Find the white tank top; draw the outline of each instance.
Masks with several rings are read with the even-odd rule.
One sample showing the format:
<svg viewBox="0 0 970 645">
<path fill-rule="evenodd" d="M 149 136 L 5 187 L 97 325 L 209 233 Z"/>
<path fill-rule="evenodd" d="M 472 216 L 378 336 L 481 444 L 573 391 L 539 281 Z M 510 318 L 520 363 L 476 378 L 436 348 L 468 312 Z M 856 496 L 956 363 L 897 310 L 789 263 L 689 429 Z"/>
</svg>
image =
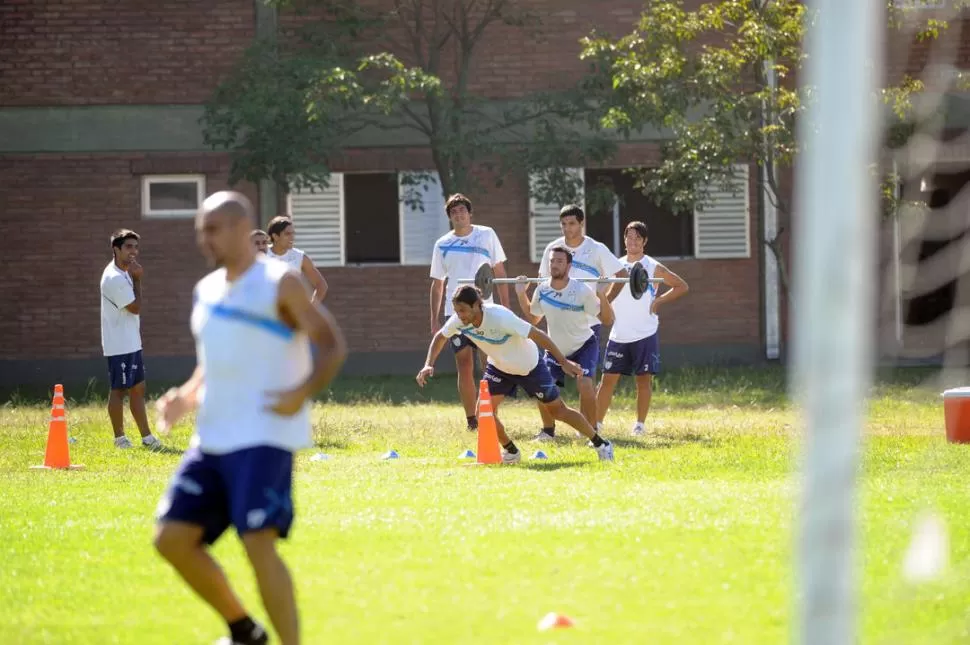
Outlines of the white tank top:
<svg viewBox="0 0 970 645">
<path fill-rule="evenodd" d="M 206 453 L 222 454 L 256 446 L 269 446 L 294 451 L 311 445 L 311 427 L 308 403 L 292 417 L 279 416 L 265 409 L 269 402 L 266 392 L 293 388 L 305 380 L 311 372 L 311 355 L 307 336 L 290 328 L 280 319 L 277 309 L 279 281 L 291 269 L 283 263 L 271 261 L 259 254 L 253 265 L 233 283 L 227 283 L 225 269 L 216 270 L 199 281 L 195 288 L 191 327 L 196 344 L 197 359 L 204 372 L 204 386 L 201 391 L 194 442 Z"/>
<path fill-rule="evenodd" d="M 633 299 L 628 281 L 623 286 L 619 295 L 614 299 L 612 306 L 615 316 L 615 320 L 610 332 L 609 339 L 621 343 L 631 343 L 651 336 L 657 333 L 659 326 L 659 315 L 650 313 L 651 306 L 656 294 L 656 284 L 650 283 L 647 290 L 639 300 Z M 646 270 L 650 279 L 655 278 L 655 273 L 658 263 L 652 257 L 645 255 L 638 261 Z M 625 256 L 619 259 L 628 270 L 632 270 L 634 263 Z"/>
<path fill-rule="evenodd" d="M 302 265 L 305 254 L 302 250 L 292 247 L 282 255 L 278 255 L 270 248 L 267 253 L 268 256 L 277 260 L 284 262 L 296 271 L 300 275 L 302 276 Z"/>
</svg>

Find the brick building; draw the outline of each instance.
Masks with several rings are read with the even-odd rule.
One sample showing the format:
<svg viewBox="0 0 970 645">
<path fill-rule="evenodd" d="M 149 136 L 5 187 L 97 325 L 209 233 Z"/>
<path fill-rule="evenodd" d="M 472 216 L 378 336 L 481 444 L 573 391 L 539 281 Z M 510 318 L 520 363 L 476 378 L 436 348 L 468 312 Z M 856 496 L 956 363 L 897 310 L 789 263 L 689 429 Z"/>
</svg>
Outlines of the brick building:
<svg viewBox="0 0 970 645">
<path fill-rule="evenodd" d="M 102 2 L 95 0 L 8 0 L 0 6 L 0 202 L 5 247 L 0 296 L 0 387 L 104 379 L 100 345 L 98 279 L 109 257 L 108 234 L 117 227 L 134 228 L 142 237 L 141 262 L 145 268 L 142 331 L 150 379 L 181 378 L 195 361 L 188 326 L 191 287 L 206 269 L 194 243 L 191 207 L 205 194 L 227 187 L 229 158 L 204 146 L 198 120 L 213 89 L 257 35 L 285 29 L 299 18 L 264 6 L 259 0 L 189 0 Z M 428 345 L 428 269 L 430 249 L 415 233 L 432 236 L 447 229 L 438 196 L 429 195 L 424 214 L 398 204 L 395 174 L 433 168 L 421 140 L 387 142 L 370 134 L 347 152 L 331 189 L 319 195 L 285 194 L 269 182 L 236 186 L 258 204 L 263 222 L 287 208 L 297 221 L 297 245 L 310 253 L 330 283 L 329 306 L 343 325 L 351 347 L 346 373 L 415 373 Z M 781 336 L 778 297 L 767 298 L 758 232 L 763 214 L 752 168 L 746 199 L 723 198 L 713 213 L 670 216 L 624 187 L 626 205 L 612 216 L 591 218 L 588 232 L 622 254 L 618 231 L 630 219 L 645 219 L 651 227 L 649 251 L 685 278 L 693 288 L 689 296 L 663 311 L 664 364 L 754 361 L 777 357 Z M 527 39 L 504 25 L 488 30 L 472 79 L 474 90 L 492 99 L 515 99 L 531 89 L 551 88 L 582 72 L 578 41 L 594 27 L 615 35 L 628 33 L 640 10 L 639 0 L 529 0 L 530 7 L 543 15 L 543 39 Z M 538 250 L 559 231 L 554 208 L 530 200 L 529 179 L 522 176 L 474 197 L 476 221 L 496 228 L 507 251 L 509 275 L 536 273 Z M 604 173 L 623 184 L 618 169 L 655 163 L 658 153 L 657 139 L 625 143 L 608 168 L 577 169 L 589 183 Z"/>
</svg>

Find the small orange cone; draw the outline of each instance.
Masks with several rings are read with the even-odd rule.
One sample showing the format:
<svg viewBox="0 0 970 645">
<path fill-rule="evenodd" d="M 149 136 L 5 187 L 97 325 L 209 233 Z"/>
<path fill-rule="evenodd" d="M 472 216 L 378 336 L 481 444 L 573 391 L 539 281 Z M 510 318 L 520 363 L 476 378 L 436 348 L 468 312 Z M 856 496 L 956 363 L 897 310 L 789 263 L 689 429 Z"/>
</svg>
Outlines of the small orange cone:
<svg viewBox="0 0 970 645">
<path fill-rule="evenodd" d="M 43 466 L 31 466 L 32 470 L 49 469 L 78 469 L 84 467 L 80 465 L 71 465 L 70 460 L 65 405 L 62 385 L 58 384 L 55 388 L 52 403 L 51 418 L 49 424 L 48 438 L 44 462 Z"/>
<path fill-rule="evenodd" d="M 539 621 L 537 628 L 540 631 L 546 631 L 552 629 L 570 628 L 574 626 L 574 621 L 567 616 L 554 612 L 550 612 Z"/>
<path fill-rule="evenodd" d="M 502 460 L 499 445 L 491 398 L 486 379 L 481 379 L 480 384 L 479 404 L 478 415 L 479 419 L 477 463 L 482 464 L 500 464 Z"/>
</svg>

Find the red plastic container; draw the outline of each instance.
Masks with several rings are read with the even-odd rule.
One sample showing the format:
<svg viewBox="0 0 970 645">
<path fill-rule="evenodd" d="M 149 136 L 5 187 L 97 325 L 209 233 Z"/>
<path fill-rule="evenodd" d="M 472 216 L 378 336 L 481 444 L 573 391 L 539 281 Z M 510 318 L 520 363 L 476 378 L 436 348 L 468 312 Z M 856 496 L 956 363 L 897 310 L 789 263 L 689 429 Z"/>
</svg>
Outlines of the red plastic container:
<svg viewBox="0 0 970 645">
<path fill-rule="evenodd" d="M 943 392 L 945 423 L 947 440 L 952 443 L 970 443 L 970 387 L 962 387 L 947 390 Z"/>
</svg>

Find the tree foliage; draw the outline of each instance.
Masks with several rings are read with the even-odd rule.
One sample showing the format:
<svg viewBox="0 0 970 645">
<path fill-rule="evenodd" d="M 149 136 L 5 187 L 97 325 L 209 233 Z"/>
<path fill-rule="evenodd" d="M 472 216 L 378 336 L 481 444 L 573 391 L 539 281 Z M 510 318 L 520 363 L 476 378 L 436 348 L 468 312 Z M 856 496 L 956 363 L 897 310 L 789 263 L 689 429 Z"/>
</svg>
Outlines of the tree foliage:
<svg viewBox="0 0 970 645">
<path fill-rule="evenodd" d="M 759 183 L 776 208 L 780 218 L 776 234 L 761 241 L 777 258 L 783 289 L 790 287 L 782 242 L 789 227 L 791 208 L 779 183 L 778 169 L 791 166 L 799 149 L 795 124 L 812 98 L 812 88 L 797 85 L 797 77 L 806 58 L 801 44 L 812 17 L 802 0 L 722 0 L 703 4 L 695 10 L 686 10 L 680 0 L 646 0 L 637 28 L 617 41 L 595 34 L 583 40 L 583 58 L 592 62 L 606 91 L 599 95 L 603 108 L 603 125 L 628 133 L 647 125 L 667 129 L 673 137 L 664 144 L 661 165 L 640 172 L 639 186 L 656 200 L 678 213 L 709 202 L 713 190 L 730 190 L 734 184 L 734 164 L 752 162 L 760 167 Z M 887 142 L 901 143 L 913 129 L 906 121 L 912 110 L 913 96 L 924 89 L 920 80 L 905 76 L 899 84 L 882 89 L 882 101 L 898 120 L 887 134 Z M 936 39 L 948 25 L 944 20 L 926 19 L 917 32 L 920 39 Z M 885 210 L 894 210 L 893 178 L 881 184 Z M 904 15 L 890 3 L 889 26 L 902 30 Z"/>
<path fill-rule="evenodd" d="M 562 168 L 602 161 L 611 155 L 615 145 L 602 134 L 599 119 L 582 83 L 560 91 L 536 93 L 520 101 L 495 101 L 471 91 L 473 68 L 487 31 L 502 25 L 515 29 L 523 39 L 541 37 L 541 21 L 515 0 L 393 0 L 393 10 L 382 13 L 347 0 L 307 0 L 301 3 L 278 1 L 271 4 L 313 15 L 294 36 L 255 44 L 216 92 L 206 109 L 204 122 L 207 144 L 232 152 L 232 181 L 269 178 L 296 188 L 327 183 L 334 159 L 361 134 L 379 132 L 388 146 L 395 146 L 405 135 L 416 136 L 429 148 L 445 194 L 483 189 L 474 171 L 477 166 L 491 171 L 498 185 L 511 173 L 540 172 L 539 199 L 564 203 L 576 199 L 579 187 Z"/>
</svg>

